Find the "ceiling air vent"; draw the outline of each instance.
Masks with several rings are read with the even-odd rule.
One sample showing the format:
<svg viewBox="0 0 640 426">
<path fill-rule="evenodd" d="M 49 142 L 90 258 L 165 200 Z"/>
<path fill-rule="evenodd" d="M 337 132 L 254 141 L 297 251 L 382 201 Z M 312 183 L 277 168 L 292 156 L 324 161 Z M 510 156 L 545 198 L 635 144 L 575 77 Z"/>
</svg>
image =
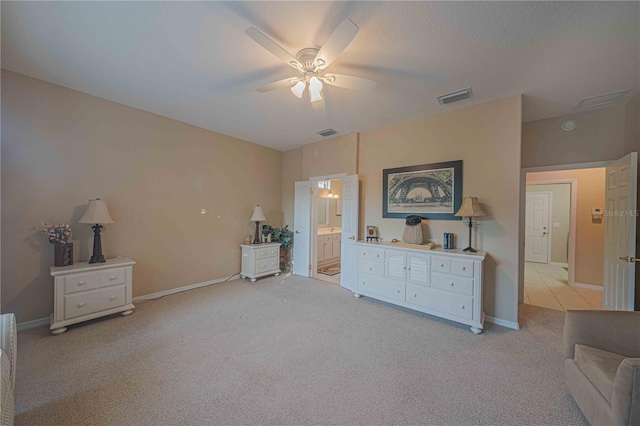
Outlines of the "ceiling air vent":
<svg viewBox="0 0 640 426">
<path fill-rule="evenodd" d="M 465 89 L 448 94 L 437 97 L 438 102 L 442 105 L 448 104 L 454 102 L 466 99 L 472 97 L 472 88 L 470 87 Z"/>
<path fill-rule="evenodd" d="M 615 92 L 607 94 L 586 98 L 581 100 L 576 107 L 577 110 L 581 109 L 585 109 L 597 107 L 615 103 L 621 99 L 629 90 L 625 90 L 623 91 Z"/>
<path fill-rule="evenodd" d="M 328 129 L 324 130 L 317 132 L 317 134 L 323 137 L 326 137 L 337 134 L 337 133 L 338 132 L 333 129 Z"/>
</svg>

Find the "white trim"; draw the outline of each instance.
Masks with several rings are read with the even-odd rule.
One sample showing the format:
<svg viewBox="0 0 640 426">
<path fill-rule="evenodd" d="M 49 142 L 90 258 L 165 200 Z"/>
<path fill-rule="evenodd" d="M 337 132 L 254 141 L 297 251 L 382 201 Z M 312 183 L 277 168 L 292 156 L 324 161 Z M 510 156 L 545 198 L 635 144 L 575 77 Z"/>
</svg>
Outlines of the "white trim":
<svg viewBox="0 0 640 426">
<path fill-rule="evenodd" d="M 556 262 L 548 262 L 552 265 L 564 267 L 567 267 L 568 269 L 568 263 Z"/>
<path fill-rule="evenodd" d="M 582 169 L 597 168 L 601 168 L 605 167 L 610 164 L 613 160 L 609 161 L 605 161 L 584 163 L 567 164 L 563 165 L 543 166 L 530 167 L 521 169 L 525 174 L 528 173 L 546 171 L 558 171 L 573 170 Z"/>
<path fill-rule="evenodd" d="M 312 181 L 331 180 L 341 180 L 342 178 L 347 176 L 347 173 L 338 173 L 340 174 L 327 175 L 311 177 L 307 180 Z"/>
<path fill-rule="evenodd" d="M 591 284 L 587 284 L 575 282 L 574 284 L 573 282 L 573 286 L 588 289 L 602 292 L 603 290 L 603 286 L 600 286 Z"/>
<path fill-rule="evenodd" d="M 520 330 L 519 322 L 515 322 L 501 319 L 486 315 L 485 316 L 485 320 L 490 323 L 508 328 L 516 330 Z"/>
<path fill-rule="evenodd" d="M 182 292 L 211 285 L 220 283 L 232 280 L 240 277 L 240 274 L 236 274 L 229 277 L 212 280 L 180 287 L 168 290 L 152 293 L 146 295 L 134 297 L 133 302 L 143 301 L 148 300 L 154 300 L 165 296 Z"/>
<path fill-rule="evenodd" d="M 17 330 L 20 331 L 26 330 L 46 325 L 48 326 L 50 323 L 50 318 L 48 317 L 44 317 L 46 318 L 42 318 L 25 322 L 17 324 Z"/>
</svg>

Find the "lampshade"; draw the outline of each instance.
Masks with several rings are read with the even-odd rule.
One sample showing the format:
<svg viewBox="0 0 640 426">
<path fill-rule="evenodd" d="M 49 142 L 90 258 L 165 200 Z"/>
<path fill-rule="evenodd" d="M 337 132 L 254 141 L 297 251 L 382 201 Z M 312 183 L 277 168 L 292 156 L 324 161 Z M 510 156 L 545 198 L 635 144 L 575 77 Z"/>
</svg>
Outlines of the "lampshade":
<svg viewBox="0 0 640 426">
<path fill-rule="evenodd" d="M 79 223 L 88 224 L 103 224 L 114 223 L 114 222 L 110 215 L 108 210 L 106 201 L 98 199 L 90 200 L 86 210 Z"/>
<path fill-rule="evenodd" d="M 291 90 L 294 95 L 299 98 L 302 98 L 303 93 L 306 86 L 306 83 L 303 81 L 298 81 L 292 88 L 291 86 Z"/>
<path fill-rule="evenodd" d="M 260 205 L 258 205 L 254 207 L 253 213 L 251 218 L 250 221 L 255 222 L 261 222 L 266 220 L 266 218 L 262 209 Z"/>
<path fill-rule="evenodd" d="M 461 217 L 470 217 L 485 216 L 486 214 L 481 208 L 477 197 L 467 197 L 463 199 L 461 208 L 458 211 L 454 216 Z"/>
<path fill-rule="evenodd" d="M 310 100 L 312 102 L 318 101 L 323 99 L 321 93 L 323 86 L 322 82 L 316 77 L 314 76 L 315 77 L 311 77 L 309 84 Z"/>
</svg>

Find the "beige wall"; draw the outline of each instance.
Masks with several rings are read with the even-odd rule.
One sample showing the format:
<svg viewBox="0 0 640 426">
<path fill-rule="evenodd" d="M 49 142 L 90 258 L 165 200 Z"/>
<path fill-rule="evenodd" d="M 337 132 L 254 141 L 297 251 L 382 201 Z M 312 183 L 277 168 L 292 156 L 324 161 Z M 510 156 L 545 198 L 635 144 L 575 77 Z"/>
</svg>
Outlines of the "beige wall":
<svg viewBox="0 0 640 426">
<path fill-rule="evenodd" d="M 576 236 L 576 250 L 575 281 L 579 283 L 603 286 L 604 242 L 604 225 L 600 223 L 593 223 L 591 219 L 591 209 L 596 206 L 604 209 L 605 191 L 605 168 L 596 168 L 594 169 L 586 169 L 527 173 L 527 184 L 538 181 L 548 181 L 564 179 L 577 179 Z"/>
<path fill-rule="evenodd" d="M 570 184 L 542 184 L 540 185 L 527 185 L 526 192 L 551 192 L 551 209 L 549 219 L 549 223 L 551 242 L 550 262 L 568 263 L 568 239 L 570 228 L 570 205 L 571 189 Z M 554 223 L 560 225 L 557 228 L 553 226 Z"/>
<path fill-rule="evenodd" d="M 463 196 L 477 196 L 488 214 L 475 229 L 474 246 L 489 253 L 486 263 L 484 295 L 485 310 L 488 315 L 509 321 L 517 322 L 518 274 L 518 242 L 519 198 L 521 127 L 521 96 L 516 96 L 360 134 L 358 169 L 362 184 L 364 213 L 361 228 L 367 225 L 378 225 L 384 241 L 401 237 L 405 225 L 402 219 L 382 219 L 382 169 L 447 161 L 463 160 Z M 457 233 L 457 247 L 467 246 L 467 228 L 462 221 L 427 221 L 429 237 L 442 241 L 443 232 Z"/>
<path fill-rule="evenodd" d="M 640 93 L 638 93 L 626 104 L 625 109 L 625 153 L 640 151 Z"/>
<path fill-rule="evenodd" d="M 240 272 L 239 246 L 244 236 L 254 231 L 249 220 L 254 204 L 261 204 L 270 223 L 280 226 L 282 215 L 282 152 L 263 147 L 31 78 L 2 70 L 2 240 L 2 310 L 15 312 L 20 322 L 46 317 L 52 311 L 53 287 L 48 267 L 53 264 L 53 248 L 34 228 L 42 222 L 69 222 L 74 232 L 74 252 L 76 259 L 87 260 L 91 253 L 92 236 L 88 225 L 77 224 L 89 198 L 101 197 L 106 200 L 115 223 L 107 225 L 103 235 L 103 249 L 107 257 L 128 256 L 135 260 L 133 293 L 137 296 L 233 275 Z"/>
<path fill-rule="evenodd" d="M 303 180 L 303 173 L 302 148 L 287 151 L 282 153 L 282 198 L 283 224 L 293 228 L 294 210 L 294 186 L 295 182 Z"/>
<path fill-rule="evenodd" d="M 541 166 L 573 164 L 613 160 L 623 157 L 626 153 L 626 113 L 625 106 L 619 106 L 526 123 L 522 125 L 522 168 Z M 571 131 L 565 131 L 561 129 L 561 123 L 569 119 L 577 121 L 577 127 Z"/>
</svg>

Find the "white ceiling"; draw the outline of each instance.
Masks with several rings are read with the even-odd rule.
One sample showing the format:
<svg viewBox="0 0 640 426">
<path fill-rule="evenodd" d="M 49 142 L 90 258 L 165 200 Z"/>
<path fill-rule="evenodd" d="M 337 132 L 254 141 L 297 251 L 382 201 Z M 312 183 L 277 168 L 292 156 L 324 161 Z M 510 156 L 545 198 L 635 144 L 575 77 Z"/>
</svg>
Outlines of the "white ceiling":
<svg viewBox="0 0 640 426">
<path fill-rule="evenodd" d="M 640 2 L 129 2 L 2 2 L 2 67 L 23 74 L 273 148 L 286 150 L 321 139 L 315 132 L 331 127 L 341 134 L 366 131 L 520 93 L 524 94 L 524 122 L 572 113 L 581 98 L 630 89 L 622 104 L 638 91 L 640 75 Z M 299 100 L 287 90 L 259 94 L 254 88 L 294 75 L 291 69 L 250 39 L 243 31 L 250 26 L 258 28 L 294 55 L 301 48 L 321 46 L 334 29 L 348 16 L 360 27 L 359 34 L 328 70 L 377 80 L 379 85 L 371 94 L 331 87 L 325 87 L 326 111 L 315 112 L 307 99 Z M 435 97 L 472 85 L 474 98 L 446 106 L 439 106 Z"/>
</svg>

